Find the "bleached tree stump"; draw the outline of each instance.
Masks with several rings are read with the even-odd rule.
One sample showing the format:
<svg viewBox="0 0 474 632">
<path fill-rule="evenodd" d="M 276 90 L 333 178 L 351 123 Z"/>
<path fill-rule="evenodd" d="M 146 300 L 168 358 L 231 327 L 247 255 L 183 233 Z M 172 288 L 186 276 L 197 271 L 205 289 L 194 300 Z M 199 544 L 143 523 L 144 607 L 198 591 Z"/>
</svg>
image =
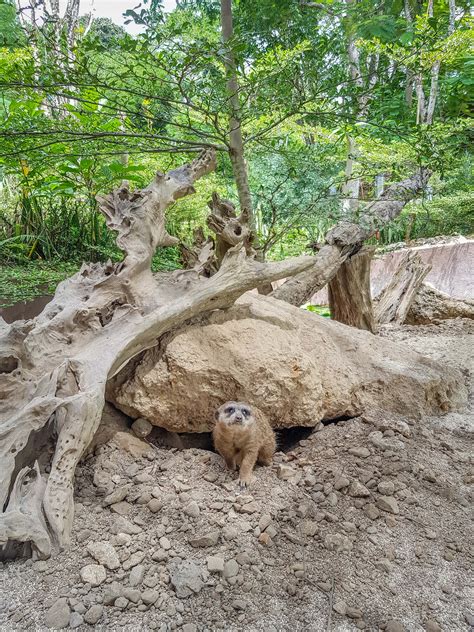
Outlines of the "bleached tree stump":
<svg viewBox="0 0 474 632">
<path fill-rule="evenodd" d="M 405 319 L 405 324 L 429 324 L 438 322 L 442 320 L 458 318 L 463 318 L 474 319 L 474 301 L 455 299 L 445 293 L 438 290 L 428 283 L 424 281 L 421 285 L 416 294 Z"/>
</svg>

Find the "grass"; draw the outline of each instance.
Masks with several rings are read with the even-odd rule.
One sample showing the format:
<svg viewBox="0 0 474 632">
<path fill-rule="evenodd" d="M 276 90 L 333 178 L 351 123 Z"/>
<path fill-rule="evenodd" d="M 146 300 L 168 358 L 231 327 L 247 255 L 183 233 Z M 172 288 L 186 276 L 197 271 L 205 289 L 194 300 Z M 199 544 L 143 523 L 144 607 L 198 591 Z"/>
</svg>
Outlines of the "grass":
<svg viewBox="0 0 474 632">
<path fill-rule="evenodd" d="M 36 297 L 48 294 L 53 294 L 59 282 L 72 275 L 80 268 L 80 264 L 54 260 L 46 262 L 37 261 L 21 264 L 2 264 L 0 268 L 0 307 L 7 307 L 19 302 L 30 301 Z"/>
<path fill-rule="evenodd" d="M 330 311 L 328 306 L 324 306 L 310 304 L 303 307 L 308 311 L 313 312 L 319 314 L 319 315 L 327 318 L 331 318 L 331 316 Z"/>
</svg>

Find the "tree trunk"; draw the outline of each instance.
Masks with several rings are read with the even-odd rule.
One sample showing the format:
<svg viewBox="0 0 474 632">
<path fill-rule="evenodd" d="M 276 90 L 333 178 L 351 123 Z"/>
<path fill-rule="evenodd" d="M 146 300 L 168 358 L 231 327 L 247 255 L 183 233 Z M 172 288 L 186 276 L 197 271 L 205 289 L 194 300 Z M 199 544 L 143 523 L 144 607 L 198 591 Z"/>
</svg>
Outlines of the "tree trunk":
<svg viewBox="0 0 474 632">
<path fill-rule="evenodd" d="M 414 252 L 408 251 L 402 258 L 391 280 L 374 301 L 374 314 L 376 322 L 381 324 L 394 323 L 404 323 L 412 303 L 424 279 L 431 269 L 430 265 L 424 263 L 419 255 Z"/>
<path fill-rule="evenodd" d="M 236 70 L 236 64 L 232 46 L 233 31 L 232 0 L 221 0 L 221 16 L 222 38 L 225 49 L 225 56 L 224 61 L 227 77 L 227 89 L 230 115 L 229 120 L 229 152 L 238 193 L 241 212 L 248 211 L 251 229 L 255 231 L 255 223 L 253 214 L 252 201 L 248 181 L 247 166 L 245 161 L 241 125 L 241 120 L 239 96 L 239 89 Z"/>
<path fill-rule="evenodd" d="M 351 136 L 347 136 L 347 154 L 345 170 L 345 180 L 342 189 L 342 205 L 343 213 L 350 216 L 354 214 L 358 207 L 359 201 L 360 177 L 354 177 L 354 164 L 359 153 L 355 139 Z"/>
<path fill-rule="evenodd" d="M 126 255 L 121 263 L 83 265 L 79 272 L 59 285 L 53 299 L 36 319 L 7 324 L 0 318 L 0 445 L 0 505 L 7 508 L 0 516 L 0 546 L 8 547 L 18 542 L 31 544 L 35 557 L 49 557 L 54 542 L 61 547 L 68 545 L 74 510 L 73 483 L 75 468 L 92 439 L 101 419 L 107 381 L 140 352 L 158 344 L 164 335 L 217 309 L 228 308 L 243 293 L 263 283 L 301 272 L 312 265 L 312 257 L 302 257 L 265 265 L 247 256 L 241 242 L 228 250 L 217 273 L 206 279 L 195 269 L 153 276 L 150 263 L 156 248 L 176 244 L 177 240 L 168 234 L 165 227 L 165 209 L 180 198 L 194 192 L 193 183 L 215 166 L 215 155 L 206 151 L 193 162 L 164 174 L 159 172 L 147 188 L 131 192 L 126 183 L 109 195 L 97 198 L 109 228 L 117 232 L 117 243 Z"/>
<path fill-rule="evenodd" d="M 438 290 L 427 282 L 421 284 L 408 312 L 405 323 L 414 325 L 427 324 L 431 324 L 445 319 L 464 318 L 474 319 L 474 300 L 462 300 L 454 299 L 445 293 Z"/>
<path fill-rule="evenodd" d="M 360 250 L 365 239 L 369 238 L 374 232 L 390 222 L 399 214 L 407 202 L 424 189 L 430 175 L 428 170 L 422 169 L 418 173 L 403 181 L 389 186 L 382 195 L 380 199 L 367 206 L 358 224 L 342 221 L 329 231 L 325 238 L 325 242 L 319 252 L 314 258 L 314 264 L 310 269 L 288 281 L 272 292 L 271 296 L 298 306 L 310 301 L 311 297 L 331 280 L 346 259 Z"/>
<path fill-rule="evenodd" d="M 328 286 L 329 303 L 332 318 L 347 325 L 375 333 L 376 329 L 373 314 L 370 281 L 370 264 L 375 251 L 375 248 L 364 248 L 344 262 L 330 282 Z"/>
</svg>

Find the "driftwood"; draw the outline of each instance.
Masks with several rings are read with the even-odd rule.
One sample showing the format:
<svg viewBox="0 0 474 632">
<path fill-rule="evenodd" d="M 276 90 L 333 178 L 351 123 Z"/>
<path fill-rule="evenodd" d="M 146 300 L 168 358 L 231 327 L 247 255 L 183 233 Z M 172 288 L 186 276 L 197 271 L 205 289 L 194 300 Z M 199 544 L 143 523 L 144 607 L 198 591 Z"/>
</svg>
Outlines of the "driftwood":
<svg viewBox="0 0 474 632">
<path fill-rule="evenodd" d="M 424 279 L 431 269 L 430 265 L 424 263 L 419 254 L 408 250 L 401 259 L 398 267 L 391 280 L 374 301 L 374 313 L 375 321 L 380 324 L 395 323 L 400 324 L 404 322 L 417 293 Z"/>
<path fill-rule="evenodd" d="M 438 290 L 425 281 L 418 290 L 411 305 L 404 323 L 414 325 L 435 323 L 442 320 L 457 318 L 465 318 L 474 319 L 474 300 L 462 300 L 454 299 L 447 294 Z"/>
<path fill-rule="evenodd" d="M 305 272 L 290 279 L 272 292 L 271 296 L 298 306 L 308 302 L 315 293 L 322 288 L 332 279 L 346 259 L 352 256 L 361 249 L 364 241 L 375 233 L 378 229 L 392 221 L 402 210 L 406 203 L 424 189 L 431 174 L 430 170 L 422 169 L 415 175 L 401 182 L 394 184 L 387 188 L 381 198 L 368 206 L 357 223 L 342 221 L 327 233 L 324 244 L 314 259 L 313 266 Z"/>
<path fill-rule="evenodd" d="M 168 246 L 178 242 L 165 230 L 165 210 L 173 202 L 194 191 L 193 183 L 215 167 L 215 155 L 206 151 L 190 164 L 156 176 L 147 188 L 131 192 L 126 183 L 110 194 L 97 199 L 109 227 L 117 232 L 117 243 L 126 255 L 121 263 L 83 265 L 79 272 L 59 285 L 53 299 L 37 318 L 8 325 L 0 318 L 0 488 L 1 506 L 6 508 L 0 516 L 0 547 L 29 542 L 36 557 L 47 557 L 54 546 L 66 547 L 69 541 L 74 509 L 73 482 L 76 466 L 93 437 L 101 418 L 107 381 L 139 353 L 158 344 L 163 335 L 190 322 L 196 323 L 212 310 L 229 307 L 243 293 L 263 283 L 300 273 L 313 265 L 313 257 L 301 257 L 267 265 L 248 257 L 241 243 L 227 250 L 218 272 L 208 279 L 200 271 L 200 264 L 188 270 L 154 276 L 151 271 L 151 260 L 157 247 Z"/>
<path fill-rule="evenodd" d="M 373 312 L 370 283 L 370 264 L 375 251 L 375 248 L 364 248 L 343 263 L 328 285 L 328 293 L 331 317 L 339 322 L 375 333 L 376 327 Z"/>
</svg>

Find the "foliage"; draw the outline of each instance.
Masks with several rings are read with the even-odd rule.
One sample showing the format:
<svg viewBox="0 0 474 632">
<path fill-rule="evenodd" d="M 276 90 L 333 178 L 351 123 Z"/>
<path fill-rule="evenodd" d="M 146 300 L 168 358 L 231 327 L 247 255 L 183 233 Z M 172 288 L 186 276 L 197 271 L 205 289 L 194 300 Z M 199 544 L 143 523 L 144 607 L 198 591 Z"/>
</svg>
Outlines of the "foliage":
<svg viewBox="0 0 474 632">
<path fill-rule="evenodd" d="M 57 284 L 77 271 L 80 266 L 76 263 L 71 263 L 55 260 L 47 262 L 36 261 L 20 265 L 10 264 L 3 264 L 0 268 L 0 307 L 6 307 L 21 301 L 31 301 L 36 297 L 54 293 Z"/>
</svg>

